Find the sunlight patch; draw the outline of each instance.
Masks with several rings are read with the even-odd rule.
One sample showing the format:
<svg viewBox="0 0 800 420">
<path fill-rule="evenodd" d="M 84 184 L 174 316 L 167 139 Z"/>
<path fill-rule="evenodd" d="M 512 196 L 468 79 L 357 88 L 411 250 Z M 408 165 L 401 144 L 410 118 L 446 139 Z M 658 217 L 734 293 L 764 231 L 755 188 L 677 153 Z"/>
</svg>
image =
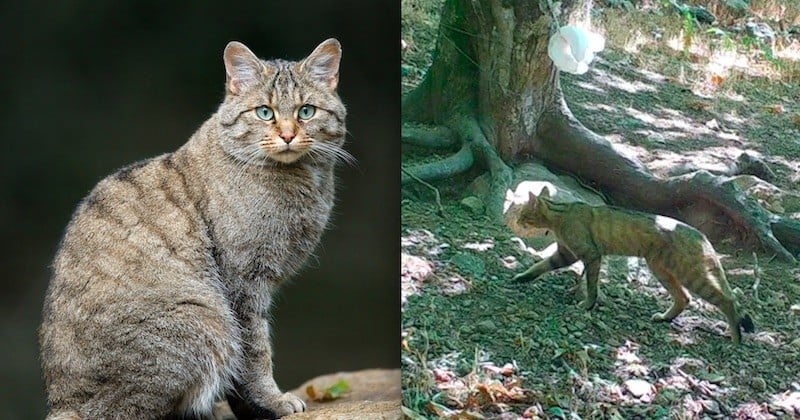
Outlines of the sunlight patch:
<svg viewBox="0 0 800 420">
<path fill-rule="evenodd" d="M 401 306 L 405 306 L 408 298 L 410 296 L 419 294 L 422 288 L 422 284 L 433 272 L 433 265 L 425 259 L 404 253 L 401 253 Z"/>
<path fill-rule="evenodd" d="M 631 81 L 605 71 L 595 68 L 594 72 L 596 75 L 594 79 L 598 82 L 619 90 L 630 93 L 653 92 L 657 91 L 656 87 L 639 81 Z"/>
<path fill-rule="evenodd" d="M 775 395 L 772 396 L 771 400 L 773 404 L 786 410 L 789 414 L 793 414 L 800 417 L 800 385 L 795 383 L 794 385 L 796 389 L 793 391 L 787 391 L 781 394 Z"/>
<path fill-rule="evenodd" d="M 619 112 L 618 108 L 610 106 L 606 104 L 598 104 L 588 103 L 586 104 L 581 104 L 580 106 L 587 110 L 594 111 L 599 111 L 603 113 L 614 113 Z"/>
<path fill-rule="evenodd" d="M 657 226 L 664 230 L 670 231 L 674 231 L 678 225 L 678 221 L 674 219 L 658 215 L 657 214 L 655 220 Z"/>
<path fill-rule="evenodd" d="M 484 240 L 483 242 L 465 243 L 462 248 L 474 250 L 481 252 L 483 252 L 491 249 L 495 247 L 494 246 L 493 239 L 489 238 Z"/>
<path fill-rule="evenodd" d="M 606 92 L 605 90 L 600 87 L 599 87 L 592 83 L 586 82 L 581 81 L 574 84 L 586 90 L 592 91 L 605 94 Z"/>
</svg>

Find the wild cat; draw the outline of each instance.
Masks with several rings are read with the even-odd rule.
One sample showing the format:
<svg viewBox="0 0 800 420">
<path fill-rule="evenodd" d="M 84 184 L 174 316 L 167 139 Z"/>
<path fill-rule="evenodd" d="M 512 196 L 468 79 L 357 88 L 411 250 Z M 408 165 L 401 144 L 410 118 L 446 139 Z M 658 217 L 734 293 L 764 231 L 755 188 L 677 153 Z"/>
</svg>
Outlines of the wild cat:
<svg viewBox="0 0 800 420">
<path fill-rule="evenodd" d="M 652 321 L 670 321 L 681 313 L 689 303 L 689 297 L 684 288 L 714 305 L 726 316 L 733 342 L 741 343 L 741 328 L 750 333 L 755 328 L 749 315 L 740 316 L 718 256 L 707 238 L 698 230 L 682 222 L 666 217 L 607 206 L 592 206 L 581 202 L 561 203 L 551 201 L 548 188 L 543 188 L 538 197 L 530 191 L 527 202 L 511 204 L 506 213 L 506 222 L 518 235 L 529 236 L 537 229 L 545 228 L 554 233 L 558 246 L 556 253 L 514 277 L 514 281 L 521 282 L 534 280 L 546 272 L 570 265 L 581 259 L 585 265 L 587 297 L 579 305 L 582 309 L 590 310 L 596 303 L 601 258 L 605 255 L 639 256 L 645 258 L 652 273 L 669 292 L 674 302 L 666 312 L 653 314 Z"/>
<path fill-rule="evenodd" d="M 282 393 L 274 380 L 268 314 L 272 298 L 280 284 L 297 272 L 314 250 L 327 223 L 334 200 L 334 167 L 337 161 L 353 159 L 344 149 L 346 110 L 337 93 L 341 49 L 338 40 L 327 39 L 302 61 L 260 60 L 243 44 L 231 41 L 225 49 L 226 95 L 218 109 L 179 150 L 130 165 L 102 180 L 79 205 L 70 222 L 53 264 L 53 274 L 46 296 L 40 333 L 41 355 L 49 407 L 48 419 L 146 419 L 170 417 L 201 417 L 210 413 L 215 400 L 224 394 L 238 418 L 275 418 L 305 410 L 303 401 L 290 393 Z"/>
</svg>

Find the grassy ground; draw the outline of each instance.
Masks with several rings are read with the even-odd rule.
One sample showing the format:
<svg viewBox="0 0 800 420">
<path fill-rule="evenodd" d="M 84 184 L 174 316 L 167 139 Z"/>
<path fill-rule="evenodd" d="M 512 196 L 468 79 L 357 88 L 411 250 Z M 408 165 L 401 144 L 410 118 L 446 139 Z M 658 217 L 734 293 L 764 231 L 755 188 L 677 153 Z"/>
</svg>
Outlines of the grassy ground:
<svg viewBox="0 0 800 420">
<path fill-rule="evenodd" d="M 669 297 L 637 258 L 607 257 L 601 275 L 601 300 L 592 312 L 581 311 L 571 290 L 577 275 L 569 270 L 550 274 L 533 283 L 513 286 L 508 280 L 538 259 L 537 254 L 552 241 L 546 237 L 522 241 L 505 228 L 459 204 L 476 172 L 437 185 L 443 196 L 444 215 L 439 215 L 432 194 L 423 187 L 406 188 L 402 204 L 403 278 L 403 385 L 405 413 L 411 418 L 518 418 L 790 418 L 800 415 L 800 268 L 719 245 L 729 281 L 743 305 L 756 321 L 757 333 L 745 335 L 743 346 L 735 347 L 728 340 L 722 315 L 698 299 L 670 325 L 649 322 L 650 314 L 668 307 Z M 787 192 L 800 193 L 800 74 L 794 52 L 800 48 L 798 39 L 775 46 L 773 53 L 781 58 L 778 65 L 766 59 L 763 50 L 740 46 L 728 50 L 706 33 L 695 35 L 688 50 L 683 48 L 681 17 L 642 7 L 635 10 L 595 8 L 595 25 L 608 38 L 607 49 L 587 76 L 561 78 L 569 105 L 580 120 L 661 175 L 696 168 L 721 169 L 744 150 L 761 155 L 778 177 L 773 183 Z M 430 61 L 440 0 L 403 0 L 404 90 L 419 83 Z M 404 165 L 432 158 L 428 151 L 405 148 Z M 751 17 L 768 13 L 776 2 L 752 1 Z M 732 26 L 744 18 L 710 8 Z M 790 8 L 782 16 L 792 25 L 800 14 Z M 800 207 L 784 204 L 784 211 L 800 216 Z M 608 28 L 626 28 L 619 34 Z"/>
</svg>

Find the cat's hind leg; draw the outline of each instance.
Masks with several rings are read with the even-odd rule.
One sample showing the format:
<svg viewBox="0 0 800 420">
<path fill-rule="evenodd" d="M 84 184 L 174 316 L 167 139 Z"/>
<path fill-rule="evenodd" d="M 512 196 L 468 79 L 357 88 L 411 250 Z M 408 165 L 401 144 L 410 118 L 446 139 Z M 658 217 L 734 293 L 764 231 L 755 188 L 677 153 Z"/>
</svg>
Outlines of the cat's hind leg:
<svg viewBox="0 0 800 420">
<path fill-rule="evenodd" d="M 688 304 L 690 300 L 689 296 L 678 279 L 669 271 L 660 264 L 648 261 L 648 265 L 654 275 L 667 290 L 671 297 L 673 302 L 670 308 L 665 313 L 656 313 L 652 315 L 651 320 L 658 322 L 667 322 L 672 320 L 682 312 Z"/>
<path fill-rule="evenodd" d="M 48 420 L 101 419 L 158 419 L 170 415 L 186 418 L 201 417 L 211 412 L 217 396 L 231 385 L 238 373 L 241 341 L 233 315 L 197 297 L 176 298 L 170 303 L 155 305 L 132 301 L 125 305 L 110 305 L 95 316 L 109 322 L 99 322 L 74 333 L 81 335 L 83 347 L 73 353 L 73 359 L 58 361 L 72 371 L 57 382 L 49 384 L 52 410 Z M 87 353 L 93 357 L 73 360 Z M 168 309 L 156 312 L 149 309 L 156 307 Z M 113 334 L 101 334 L 101 331 L 113 331 Z"/>
</svg>

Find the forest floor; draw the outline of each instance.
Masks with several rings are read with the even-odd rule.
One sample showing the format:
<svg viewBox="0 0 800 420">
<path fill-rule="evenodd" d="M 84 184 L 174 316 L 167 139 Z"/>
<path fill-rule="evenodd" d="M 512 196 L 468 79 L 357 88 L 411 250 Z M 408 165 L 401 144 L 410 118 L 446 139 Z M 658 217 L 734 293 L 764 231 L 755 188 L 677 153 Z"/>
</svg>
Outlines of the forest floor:
<svg viewBox="0 0 800 420">
<path fill-rule="evenodd" d="M 411 418 L 800 418 L 800 268 L 764 255 L 736 249 L 729 243 L 715 243 L 735 294 L 756 323 L 756 333 L 744 335 L 741 347 L 730 342 L 722 314 L 696 298 L 682 315 L 669 324 L 650 322 L 650 315 L 669 306 L 669 296 L 638 258 L 605 257 L 598 304 L 590 313 L 576 307 L 578 299 L 570 290 L 578 280 L 575 271 L 564 270 L 546 275 L 534 283 L 511 284 L 509 279 L 539 259 L 537 255 L 553 238 L 518 239 L 509 229 L 462 203 L 478 170 L 435 185 L 442 194 L 443 212 L 440 216 L 432 191 L 418 184 L 404 188 L 402 206 L 403 298 L 402 353 L 404 413 Z M 800 43 L 796 38 L 773 47 L 745 47 L 738 36 L 724 46 L 700 28 L 688 48 L 683 48 L 682 19 L 660 10 L 596 8 L 593 22 L 607 37 L 607 46 L 588 74 L 560 76 L 567 101 L 578 119 L 662 176 L 698 169 L 723 170 L 744 150 L 759 155 L 777 175 L 772 183 L 787 193 L 800 194 L 800 65 L 796 56 Z M 403 87 L 406 92 L 419 82 L 432 59 L 441 0 L 404 0 L 403 5 Z M 437 157 L 429 151 L 404 145 L 403 165 L 411 165 Z M 786 202 L 771 209 L 800 217 L 800 204 Z"/>
</svg>

